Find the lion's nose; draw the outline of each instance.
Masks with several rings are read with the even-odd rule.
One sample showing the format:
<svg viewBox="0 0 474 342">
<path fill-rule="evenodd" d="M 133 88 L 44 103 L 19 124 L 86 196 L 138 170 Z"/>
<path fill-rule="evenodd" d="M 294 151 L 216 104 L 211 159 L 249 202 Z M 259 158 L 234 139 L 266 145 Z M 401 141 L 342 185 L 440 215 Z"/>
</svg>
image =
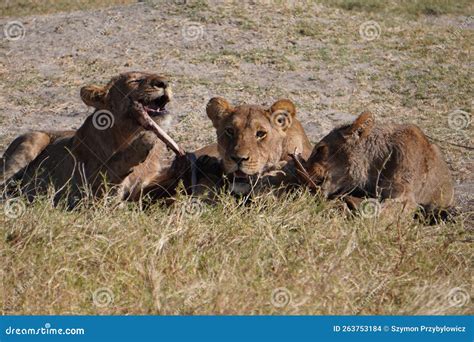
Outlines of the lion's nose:
<svg viewBox="0 0 474 342">
<path fill-rule="evenodd" d="M 247 156 L 241 156 L 235 155 L 231 155 L 231 159 L 237 164 L 239 165 L 243 162 L 249 160 L 249 157 Z"/>
</svg>

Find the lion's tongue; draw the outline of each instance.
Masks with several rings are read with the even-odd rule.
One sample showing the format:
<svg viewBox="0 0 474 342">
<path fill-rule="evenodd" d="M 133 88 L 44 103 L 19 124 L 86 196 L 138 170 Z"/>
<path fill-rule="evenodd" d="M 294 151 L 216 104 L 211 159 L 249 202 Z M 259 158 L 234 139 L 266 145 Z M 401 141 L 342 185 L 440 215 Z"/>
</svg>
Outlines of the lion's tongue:
<svg viewBox="0 0 474 342">
<path fill-rule="evenodd" d="M 138 122 L 141 125 L 147 130 L 153 131 L 157 136 L 161 140 L 174 152 L 179 156 L 184 156 L 185 153 L 177 144 L 162 128 L 153 121 L 144 108 L 140 103 L 134 101 L 135 110 L 131 112 L 133 112 L 136 117 L 135 118 Z"/>
</svg>

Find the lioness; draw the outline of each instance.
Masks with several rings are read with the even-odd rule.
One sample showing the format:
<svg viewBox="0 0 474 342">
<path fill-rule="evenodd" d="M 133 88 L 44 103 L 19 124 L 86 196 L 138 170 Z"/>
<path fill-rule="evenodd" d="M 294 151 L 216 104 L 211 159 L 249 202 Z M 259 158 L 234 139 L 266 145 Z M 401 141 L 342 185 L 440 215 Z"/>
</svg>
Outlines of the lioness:
<svg viewBox="0 0 474 342">
<path fill-rule="evenodd" d="M 307 158 L 311 152 L 311 144 L 301 124 L 296 118 L 296 108 L 290 100 L 284 99 L 278 100 L 269 109 L 262 106 L 245 104 L 234 107 L 223 98 L 217 97 L 211 99 L 207 105 L 206 112 L 216 130 L 217 138 L 217 144 L 214 148 L 221 159 L 223 173 L 229 176 L 232 181 L 232 192 L 237 193 L 248 193 L 259 180 L 268 180 L 272 184 L 283 184 L 294 181 L 294 173 L 288 170 L 289 153 L 296 152 Z M 207 147 L 207 153 L 212 155 L 212 148 Z"/>
<path fill-rule="evenodd" d="M 161 125 L 167 126 L 170 121 L 170 115 L 165 107 L 170 100 L 171 94 L 167 79 L 156 74 L 140 72 L 127 72 L 114 77 L 104 86 L 91 85 L 82 88 L 80 94 L 84 103 L 95 108 L 95 112 L 89 116 L 77 131 L 51 132 L 31 132 L 16 138 L 6 150 L 0 164 L 3 175 L 2 180 L 19 182 L 22 190 L 29 198 L 44 192 L 51 184 L 56 191 L 56 200 L 65 193 L 69 194 L 69 204 L 72 205 L 84 195 L 84 189 L 93 195 L 100 195 L 103 191 L 105 182 L 115 185 L 121 185 L 124 193 L 134 198 L 142 187 L 165 168 L 165 146 L 153 133 L 149 132 L 151 119 Z"/>
<path fill-rule="evenodd" d="M 382 199 L 393 199 L 403 203 L 410 212 L 419 205 L 430 210 L 450 207 L 453 202 L 453 185 L 449 170 L 438 147 L 430 142 L 420 129 L 414 125 L 386 124 L 376 124 L 373 115 L 365 111 L 351 124 L 334 129 L 315 146 L 308 160 L 302 164 L 307 171 L 307 175 L 301 174 L 301 180 L 310 187 L 321 192 L 327 199 L 354 193 L 359 197 L 367 196 Z"/>
</svg>

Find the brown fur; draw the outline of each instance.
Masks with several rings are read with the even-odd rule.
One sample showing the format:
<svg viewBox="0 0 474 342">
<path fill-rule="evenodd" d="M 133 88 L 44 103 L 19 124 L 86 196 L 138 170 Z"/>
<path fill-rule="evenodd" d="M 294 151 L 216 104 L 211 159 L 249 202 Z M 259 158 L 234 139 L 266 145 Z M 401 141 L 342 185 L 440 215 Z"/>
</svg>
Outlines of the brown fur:
<svg viewBox="0 0 474 342">
<path fill-rule="evenodd" d="M 288 170 L 288 153 L 297 151 L 308 157 L 311 152 L 311 145 L 299 121 L 295 118 L 296 112 L 294 105 L 288 100 L 280 100 L 269 108 L 253 105 L 244 105 L 233 107 L 224 98 L 212 98 L 206 108 L 207 114 L 212 121 L 217 133 L 217 143 L 206 146 L 194 152 L 196 181 L 192 190 L 194 194 L 201 194 L 213 190 L 223 184 L 223 174 L 233 178 L 233 173 L 238 170 L 249 178 L 243 184 L 241 179 L 231 184 L 233 192 L 246 193 L 250 183 L 255 179 L 259 179 L 259 186 L 280 184 L 296 181 L 294 169 Z M 172 196 L 180 180 L 182 180 L 187 191 L 191 190 L 191 174 L 192 166 L 188 155 L 184 157 L 176 157 L 168 171 L 165 175 L 161 175 L 144 191 L 153 198 L 160 198 Z M 249 158 L 239 164 L 232 157 Z M 266 136 L 258 138 L 256 135 L 257 131 L 265 131 Z M 231 128 L 235 134 L 231 137 L 224 130 Z M 283 176 L 281 171 L 275 176 L 275 171 L 286 170 L 290 173 Z"/>
<path fill-rule="evenodd" d="M 296 110 L 294 104 L 290 101 L 285 99 L 277 101 L 269 108 L 256 105 L 241 105 L 234 107 L 222 98 L 212 98 L 207 105 L 207 113 L 216 130 L 217 138 L 217 143 L 212 154 L 220 157 L 224 174 L 250 180 L 257 179 L 266 174 L 281 170 L 286 167 L 289 160 L 288 154 L 296 152 L 308 157 L 311 151 L 311 145 L 300 122 L 296 118 Z M 277 177 L 273 180 L 279 183 L 286 182 L 285 177 Z M 235 189 L 238 193 L 241 190 Z"/>
<path fill-rule="evenodd" d="M 199 195 L 214 190 L 222 180 L 222 169 L 216 143 L 202 148 L 192 153 L 187 153 L 183 156 L 176 156 L 168 169 L 164 172 L 157 175 L 148 185 L 143 191 L 143 194 L 148 196 L 153 200 L 166 198 L 170 204 L 174 200 L 169 197 L 175 196 L 179 182 L 183 182 L 185 192 L 189 194 Z M 193 170 L 196 183 L 193 184 Z"/>
<path fill-rule="evenodd" d="M 105 181 L 113 185 L 119 185 L 126 196 L 136 198 L 140 192 L 141 188 L 154 178 L 166 165 L 165 155 L 166 151 L 165 145 L 152 133 L 144 130 L 137 121 L 133 102 L 161 108 L 169 101 L 170 91 L 166 79 L 158 75 L 139 72 L 128 72 L 115 77 L 105 86 L 88 86 L 81 89 L 81 98 L 86 104 L 96 108 L 96 112 L 88 117 L 78 131 L 58 132 L 32 132 L 19 137 L 13 141 L 7 149 L 2 159 L 3 178 L 8 182 L 15 181 L 19 182 L 23 191 L 32 198 L 52 185 L 56 191 L 57 199 L 65 193 L 69 194 L 70 204 L 83 197 L 85 189 L 95 196 L 103 193 Z M 113 114 L 113 125 L 105 129 L 98 129 L 94 117 L 98 110 L 106 110 Z M 160 124 L 165 124 L 170 115 L 161 110 L 153 120 Z"/>
<path fill-rule="evenodd" d="M 329 198 L 353 193 L 383 199 L 394 199 L 405 203 L 411 209 L 418 205 L 431 208 L 446 208 L 453 204 L 453 185 L 449 170 L 438 147 L 430 142 L 420 129 L 416 125 L 377 124 L 370 112 L 364 112 L 352 124 L 336 128 L 320 141 L 315 147 L 310 157 L 304 165 L 312 180 L 301 177 L 302 181 L 312 187 L 317 187 L 323 195 Z"/>
</svg>

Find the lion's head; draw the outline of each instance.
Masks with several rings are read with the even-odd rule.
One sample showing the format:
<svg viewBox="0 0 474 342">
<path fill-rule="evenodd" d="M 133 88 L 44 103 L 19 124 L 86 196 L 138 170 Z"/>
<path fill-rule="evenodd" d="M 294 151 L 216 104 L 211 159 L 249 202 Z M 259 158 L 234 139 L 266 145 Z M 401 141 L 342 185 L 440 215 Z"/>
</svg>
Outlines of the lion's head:
<svg viewBox="0 0 474 342">
<path fill-rule="evenodd" d="M 84 103 L 99 110 L 106 110 L 112 113 L 115 117 L 115 122 L 122 122 L 127 123 L 130 115 L 132 105 L 140 106 L 155 122 L 163 123 L 164 119 L 168 119 L 168 112 L 165 107 L 171 98 L 171 91 L 168 80 L 163 76 L 151 73 L 139 72 L 127 72 L 114 77 L 104 86 L 90 85 L 82 88 L 80 94 Z"/>
<path fill-rule="evenodd" d="M 296 151 L 304 154 L 311 151 L 311 146 L 301 125 L 295 117 L 296 111 L 294 104 L 290 100 L 281 99 L 268 108 L 256 105 L 245 105 L 233 106 L 223 98 L 212 98 L 206 108 L 208 117 L 211 119 L 216 130 L 219 153 L 221 157 L 224 172 L 237 178 L 246 178 L 260 175 L 270 170 L 280 167 L 282 162 L 288 160 L 288 154 Z"/>
<path fill-rule="evenodd" d="M 313 188 L 321 190 L 323 195 L 330 197 L 336 196 L 364 186 L 368 181 L 370 171 L 380 163 L 388 152 L 388 142 L 387 133 L 392 132 L 390 127 L 374 127 L 374 116 L 369 112 L 364 112 L 351 124 L 341 126 L 334 129 L 315 146 L 308 160 L 304 165 L 311 179 L 305 179 L 306 184 Z"/>
<path fill-rule="evenodd" d="M 411 210 L 420 205 L 429 210 L 436 208 L 445 208 L 453 204 L 453 187 L 450 172 L 439 148 L 431 142 L 418 126 L 407 124 L 377 123 L 373 115 L 366 110 L 354 122 L 334 129 L 316 145 L 309 159 L 303 164 L 304 170 L 300 170 L 301 180 L 314 190 L 320 191 L 324 197 L 333 198 L 350 194 L 360 198 L 366 196 L 383 199 L 395 199 Z"/>
</svg>

